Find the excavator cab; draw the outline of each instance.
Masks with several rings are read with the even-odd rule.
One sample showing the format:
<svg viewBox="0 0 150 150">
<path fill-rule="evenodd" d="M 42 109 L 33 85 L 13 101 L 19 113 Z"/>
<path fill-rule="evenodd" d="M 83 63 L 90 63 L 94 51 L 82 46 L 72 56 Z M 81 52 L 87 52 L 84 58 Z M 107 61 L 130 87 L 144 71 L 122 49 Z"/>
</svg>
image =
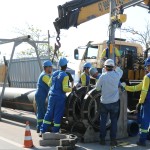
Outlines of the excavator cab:
<svg viewBox="0 0 150 150">
<path fill-rule="evenodd" d="M 137 80 L 142 79 L 144 74 L 143 67 L 143 63 L 144 62 L 140 61 L 144 59 L 139 57 L 142 55 L 142 47 L 138 44 L 128 42 L 122 39 L 118 39 L 116 40 L 115 41 L 115 46 L 119 51 L 121 56 L 120 57 L 121 61 L 121 65 L 124 72 L 124 77 L 123 75 L 124 80 Z M 104 42 L 99 43 L 93 42 L 88 43 L 86 46 L 82 47 L 78 47 L 78 48 L 74 50 L 74 57 L 76 60 L 80 60 L 79 72 L 77 73 L 81 74 L 82 70 L 82 67 L 85 62 L 89 62 L 93 65 L 92 66 L 97 68 L 100 73 L 103 67 L 103 64 L 101 64 L 101 55 L 102 51 L 106 48 L 107 45 L 105 40 Z M 117 58 L 114 59 L 116 60 L 115 62 L 117 63 Z M 150 56 L 150 52 L 149 50 L 149 54 Z"/>
</svg>

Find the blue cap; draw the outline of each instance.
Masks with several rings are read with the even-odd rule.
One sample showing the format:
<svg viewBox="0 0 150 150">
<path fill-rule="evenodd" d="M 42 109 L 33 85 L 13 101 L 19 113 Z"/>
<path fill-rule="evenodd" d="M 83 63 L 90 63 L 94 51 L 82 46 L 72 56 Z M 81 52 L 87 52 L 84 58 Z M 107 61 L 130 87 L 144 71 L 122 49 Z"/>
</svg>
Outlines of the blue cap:
<svg viewBox="0 0 150 150">
<path fill-rule="evenodd" d="M 59 60 L 59 66 L 62 66 L 60 67 L 67 65 L 68 61 L 65 57 L 61 57 Z"/>
<path fill-rule="evenodd" d="M 43 67 L 48 67 L 52 66 L 52 62 L 49 60 L 47 60 L 43 62 Z"/>
<path fill-rule="evenodd" d="M 91 68 L 92 64 L 91 66 L 91 63 L 87 62 L 88 63 L 85 63 L 83 67 L 86 68 Z"/>
<path fill-rule="evenodd" d="M 146 58 L 148 59 L 145 61 L 145 66 L 150 66 L 150 58 Z"/>
</svg>

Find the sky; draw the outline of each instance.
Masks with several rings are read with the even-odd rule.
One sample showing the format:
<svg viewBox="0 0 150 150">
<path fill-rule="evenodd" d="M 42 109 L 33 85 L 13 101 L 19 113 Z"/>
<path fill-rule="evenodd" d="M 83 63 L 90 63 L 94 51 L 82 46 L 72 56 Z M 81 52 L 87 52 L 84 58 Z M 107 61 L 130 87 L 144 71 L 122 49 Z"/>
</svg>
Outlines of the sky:
<svg viewBox="0 0 150 150">
<path fill-rule="evenodd" d="M 67 0 L 53 0 L 55 1 L 49 0 L 0 0 L 1 4 L 0 9 L 0 17 L 1 21 L 0 26 L 0 39 L 9 38 L 14 38 L 18 36 L 18 34 L 14 32 L 15 28 L 22 29 L 27 28 L 27 24 L 32 25 L 42 30 L 46 35 L 49 29 L 51 35 L 54 35 L 55 31 L 53 24 L 53 21 L 58 17 L 57 6 L 64 4 Z M 73 50 L 77 47 L 85 44 L 89 41 L 103 41 L 108 39 L 108 35 L 109 15 L 107 14 L 87 22 L 80 25 L 76 28 L 72 27 L 68 30 L 62 30 L 61 33 L 62 34 L 61 41 L 61 51 L 64 51 L 72 60 L 73 54 Z M 150 15 L 146 9 L 135 6 L 136 7 L 131 7 L 125 10 L 124 13 L 127 14 L 127 21 L 121 27 L 133 27 L 137 30 L 142 31 L 145 25 L 145 21 L 150 21 Z M 8 60 L 12 49 L 12 44 L 6 44 L 4 45 L 0 45 L 1 57 L 5 54 Z M 117 29 L 116 37 L 123 38 L 128 38 L 128 35 L 124 33 Z M 50 38 L 51 46 L 53 46 L 56 38 Z M 23 46 L 20 46 L 16 49 L 23 49 Z"/>
</svg>

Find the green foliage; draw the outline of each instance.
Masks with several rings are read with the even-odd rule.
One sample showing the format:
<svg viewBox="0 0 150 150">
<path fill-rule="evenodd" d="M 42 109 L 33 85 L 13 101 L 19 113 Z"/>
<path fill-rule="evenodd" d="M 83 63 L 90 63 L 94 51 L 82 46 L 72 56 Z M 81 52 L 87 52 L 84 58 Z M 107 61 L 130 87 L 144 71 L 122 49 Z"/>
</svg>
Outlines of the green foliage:
<svg viewBox="0 0 150 150">
<path fill-rule="evenodd" d="M 19 36 L 31 35 L 29 36 L 31 36 L 31 40 L 38 41 L 44 41 L 46 42 L 47 40 L 47 43 L 37 43 L 38 51 L 40 57 L 48 56 L 49 54 L 50 59 L 52 58 L 54 51 L 53 47 L 51 46 L 48 47 L 48 34 L 43 34 L 41 29 L 37 29 L 39 28 L 32 26 L 34 25 L 27 25 L 27 28 L 23 29 L 21 29 L 15 28 L 15 32 L 19 34 Z M 17 53 L 17 57 L 19 58 L 26 57 L 36 57 L 35 49 L 32 47 L 30 48 L 28 48 L 21 51 Z"/>
</svg>

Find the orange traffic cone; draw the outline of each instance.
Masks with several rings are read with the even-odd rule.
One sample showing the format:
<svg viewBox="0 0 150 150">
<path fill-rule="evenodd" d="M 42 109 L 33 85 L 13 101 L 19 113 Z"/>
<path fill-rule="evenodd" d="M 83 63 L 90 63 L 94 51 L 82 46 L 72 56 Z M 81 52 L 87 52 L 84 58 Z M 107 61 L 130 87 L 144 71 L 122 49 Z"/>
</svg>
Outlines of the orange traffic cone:
<svg viewBox="0 0 150 150">
<path fill-rule="evenodd" d="M 29 148 L 33 147 L 33 143 L 30 130 L 29 121 L 27 121 L 26 124 L 25 137 L 24 142 L 24 146 L 25 148 Z"/>
</svg>

